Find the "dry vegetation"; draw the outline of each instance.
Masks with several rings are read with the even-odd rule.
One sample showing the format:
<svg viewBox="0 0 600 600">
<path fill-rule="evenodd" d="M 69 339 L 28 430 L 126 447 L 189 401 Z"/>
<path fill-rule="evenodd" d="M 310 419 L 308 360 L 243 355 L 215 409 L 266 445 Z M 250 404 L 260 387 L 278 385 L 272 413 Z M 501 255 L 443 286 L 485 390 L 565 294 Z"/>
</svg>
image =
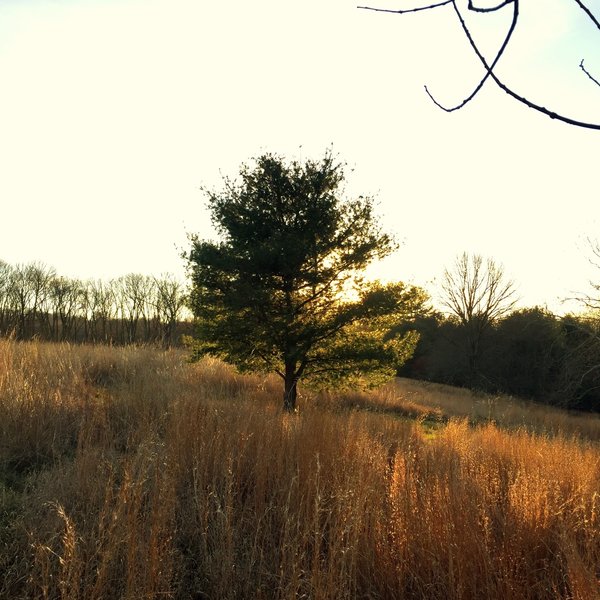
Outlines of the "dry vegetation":
<svg viewBox="0 0 600 600">
<path fill-rule="evenodd" d="M 523 429 L 534 433 L 558 435 L 580 438 L 600 442 L 600 415 L 596 414 L 565 410 L 505 395 L 492 395 L 439 384 L 399 378 L 384 389 L 382 394 L 387 400 L 387 404 L 394 404 L 400 396 L 403 404 L 408 401 L 424 410 L 448 417 L 464 417 L 474 424 L 491 422 L 505 429 Z"/>
<path fill-rule="evenodd" d="M 215 360 L 189 366 L 181 353 L 138 348 L 81 347 L 0 341 L 0 597 L 82 599 L 226 598 L 519 599 L 590 599 L 599 598 L 600 556 L 600 460 L 597 420 L 580 421 L 590 425 L 577 436 L 576 417 L 523 410 L 513 421 L 494 413 L 498 425 L 445 418 L 468 413 L 469 396 L 401 381 L 374 395 L 323 396 L 310 399 L 297 417 L 280 413 L 280 382 L 269 379 L 237 376 Z M 520 423 L 532 429 L 502 429 Z"/>
</svg>

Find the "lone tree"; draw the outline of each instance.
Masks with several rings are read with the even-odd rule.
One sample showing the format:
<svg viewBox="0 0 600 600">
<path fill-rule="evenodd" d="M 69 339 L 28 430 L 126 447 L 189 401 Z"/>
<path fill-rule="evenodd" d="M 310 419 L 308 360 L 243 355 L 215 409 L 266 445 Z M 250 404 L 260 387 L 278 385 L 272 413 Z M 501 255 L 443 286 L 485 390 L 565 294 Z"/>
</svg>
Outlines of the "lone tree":
<svg viewBox="0 0 600 600">
<path fill-rule="evenodd" d="M 469 375 L 472 384 L 477 373 L 477 363 L 481 353 L 482 341 L 494 322 L 509 313 L 516 303 L 514 283 L 506 278 L 502 267 L 490 258 L 485 261 L 480 255 L 471 255 L 464 253 L 456 259 L 453 269 L 445 269 L 442 284 L 442 303 L 458 320 L 464 331 L 464 345 Z"/>
<path fill-rule="evenodd" d="M 191 286 L 190 304 L 197 321 L 198 337 L 194 352 L 197 357 L 207 354 L 216 355 L 244 371 L 276 372 L 284 381 L 283 405 L 285 410 L 295 411 L 298 381 L 302 378 L 328 384 L 346 382 L 374 384 L 395 374 L 397 367 L 410 357 L 418 338 L 414 331 L 397 337 L 386 335 L 402 316 L 404 308 L 412 310 L 415 300 L 424 296 L 422 291 L 399 283 L 386 286 L 364 283 L 360 274 L 369 263 L 390 253 L 395 248 L 391 238 L 381 230 L 374 216 L 372 200 L 363 196 L 353 200 L 341 200 L 344 167 L 328 151 L 322 160 L 285 163 L 281 157 L 270 154 L 261 155 L 252 166 L 242 165 L 239 180 L 224 179 L 224 187 L 220 192 L 206 191 L 213 224 L 220 237 L 218 243 L 191 236 L 191 249 L 187 255 Z"/>
</svg>

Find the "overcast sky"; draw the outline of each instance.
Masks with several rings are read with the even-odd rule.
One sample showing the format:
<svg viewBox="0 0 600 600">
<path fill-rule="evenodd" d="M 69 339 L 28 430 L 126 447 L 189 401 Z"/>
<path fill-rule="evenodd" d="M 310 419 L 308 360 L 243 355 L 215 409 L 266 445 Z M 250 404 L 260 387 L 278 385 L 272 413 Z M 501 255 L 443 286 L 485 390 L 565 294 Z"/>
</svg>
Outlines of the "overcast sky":
<svg viewBox="0 0 600 600">
<path fill-rule="evenodd" d="M 68 276 L 111 278 L 130 272 L 184 275 L 180 251 L 187 246 L 186 232 L 211 235 L 201 186 L 218 187 L 221 174 L 235 175 L 241 163 L 268 150 L 293 158 L 321 157 L 330 145 L 348 165 L 348 193 L 377 196 L 383 223 L 403 243 L 399 252 L 373 271 L 374 275 L 419 284 L 436 293 L 435 282 L 459 252 L 466 251 L 494 257 L 516 282 L 523 305 L 545 305 L 561 311 L 560 299 L 585 289 L 591 276 L 585 238 L 600 238 L 600 131 L 581 130 L 552 120 L 521 105 L 490 83 L 465 109 L 446 115 L 424 94 L 424 83 L 442 103 L 455 104 L 469 93 L 482 73 L 450 6 L 406 16 L 361 11 L 349 0 L 232 0 L 0 0 L 0 258 L 12 264 L 40 260 Z M 580 59 L 600 79 L 600 33 L 572 0 L 522 0 L 519 26 L 497 72 L 514 90 L 553 110 L 600 123 L 600 91 L 579 68 Z M 497 13 L 470 16 L 474 35 L 491 56 L 509 27 L 511 6 Z M 374 2 L 384 8 L 411 7 L 409 0 Z M 600 16 L 600 0 L 589 0 L 588 6 Z"/>
</svg>

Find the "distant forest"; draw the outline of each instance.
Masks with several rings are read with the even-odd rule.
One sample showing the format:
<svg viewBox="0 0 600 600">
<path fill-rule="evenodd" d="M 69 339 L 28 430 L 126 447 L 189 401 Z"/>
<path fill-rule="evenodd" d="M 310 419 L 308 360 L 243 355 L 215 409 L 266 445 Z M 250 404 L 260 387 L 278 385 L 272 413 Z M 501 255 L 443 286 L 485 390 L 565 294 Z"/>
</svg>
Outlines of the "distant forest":
<svg viewBox="0 0 600 600">
<path fill-rule="evenodd" d="M 567 408 L 600 411 L 600 327 L 598 319 L 583 315 L 556 316 L 547 310 L 536 307 L 516 310 L 494 321 L 481 337 L 475 369 L 471 369 L 468 361 L 470 334 L 469 324 L 462 323 L 454 316 L 449 317 L 434 311 L 427 315 L 418 316 L 410 326 L 420 332 L 420 339 L 413 357 L 401 367 L 399 374 L 408 377 L 460 386 L 491 393 L 505 393 Z"/>
<path fill-rule="evenodd" d="M 59 275 L 53 268 L 38 262 L 13 266 L 0 260 L 0 335 L 7 336 L 11 335 L 20 340 L 39 339 L 53 341 L 126 344 L 139 343 L 154 343 L 169 347 L 180 342 L 182 334 L 190 332 L 191 323 L 185 319 L 185 286 L 171 276 L 153 277 L 137 274 L 129 274 L 109 281 L 73 279 Z"/>
<path fill-rule="evenodd" d="M 600 411 L 600 324 L 597 318 L 586 314 L 559 316 L 539 307 L 514 310 L 492 321 L 479 337 L 476 356 L 472 357 L 473 322 L 465 323 L 454 315 L 446 315 L 425 305 L 401 326 L 406 330 L 415 330 L 421 335 L 414 354 L 398 371 L 400 376 L 459 386 L 492 393 L 505 393 L 563 407 L 595 411 Z M 0 335 L 22 340 L 36 339 L 82 343 L 137 344 L 148 343 L 168 347 L 181 345 L 182 337 L 193 333 L 194 327 L 187 310 L 185 286 L 170 275 L 159 277 L 130 274 L 109 281 L 72 279 L 59 275 L 53 268 L 38 262 L 13 266 L 0 260 Z"/>
</svg>

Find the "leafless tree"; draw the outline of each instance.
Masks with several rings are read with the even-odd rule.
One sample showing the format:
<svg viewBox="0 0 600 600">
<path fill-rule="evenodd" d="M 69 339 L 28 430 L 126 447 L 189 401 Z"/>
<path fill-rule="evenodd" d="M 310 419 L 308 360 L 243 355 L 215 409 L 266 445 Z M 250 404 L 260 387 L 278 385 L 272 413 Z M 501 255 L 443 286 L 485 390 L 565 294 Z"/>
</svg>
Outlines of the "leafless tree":
<svg viewBox="0 0 600 600">
<path fill-rule="evenodd" d="M 577 316 L 569 315 L 563 319 L 570 342 L 563 360 L 559 393 L 564 403 L 569 404 L 576 403 L 600 389 L 600 318 L 592 313 Z"/>
<path fill-rule="evenodd" d="M 167 348 L 173 346 L 175 329 L 178 322 L 181 318 L 183 309 L 185 308 L 186 297 L 183 285 L 170 275 L 164 275 L 160 278 L 156 278 L 155 282 L 157 293 L 157 309 L 160 323 L 162 324 L 162 333 L 161 338 L 163 346 Z"/>
<path fill-rule="evenodd" d="M 587 293 L 579 295 L 576 299 L 583 304 L 592 317 L 594 316 L 600 319 L 600 281 L 591 280 L 589 283 L 591 291 Z M 587 240 L 591 255 L 589 259 L 590 264 L 600 272 L 600 240 L 588 238 Z"/>
<path fill-rule="evenodd" d="M 33 337 L 41 330 L 44 325 L 49 330 L 48 321 L 49 315 L 48 306 L 48 302 L 50 291 L 50 284 L 56 276 L 56 272 L 54 268 L 39 262 L 35 262 L 28 265 L 26 274 L 31 293 L 31 303 L 28 316 L 29 326 L 29 335 Z"/>
<path fill-rule="evenodd" d="M 40 263 L 32 263 L 23 265 L 17 265 L 12 271 L 10 291 L 10 300 L 15 320 L 15 333 L 19 339 L 35 336 L 38 317 L 45 318 L 44 310 L 49 290 L 49 283 L 55 275 L 55 270 Z"/>
<path fill-rule="evenodd" d="M 464 347 L 469 373 L 472 378 L 477 374 L 477 362 L 480 357 L 482 342 L 487 331 L 492 327 L 493 323 L 510 312 L 516 303 L 514 282 L 505 277 L 503 267 L 491 259 L 484 260 L 480 255 L 471 255 L 464 253 L 456 259 L 453 269 L 445 269 L 442 284 L 442 303 L 459 322 L 465 334 Z"/>
<path fill-rule="evenodd" d="M 85 332 L 84 339 L 96 342 L 109 342 L 113 340 L 113 335 L 111 327 L 111 322 L 117 317 L 117 311 L 114 286 L 112 282 L 105 282 L 101 280 L 87 280 L 84 285 L 84 293 L 82 297 L 82 316 L 84 320 Z"/>
<path fill-rule="evenodd" d="M 150 279 L 140 274 L 130 273 L 114 281 L 115 297 L 122 328 L 121 334 L 121 341 L 125 343 L 134 343 L 138 340 L 140 320 L 144 324 L 145 334 L 148 330 L 149 312 L 148 292 L 149 294 L 149 283 Z"/>
<path fill-rule="evenodd" d="M 139 291 L 143 299 L 141 306 L 141 319 L 143 326 L 143 340 L 148 343 L 156 341 L 160 338 L 160 316 L 158 310 L 158 294 L 156 278 L 149 276 L 144 276 L 140 275 L 138 278 Z"/>
<path fill-rule="evenodd" d="M 55 340 L 68 340 L 74 338 L 78 318 L 81 318 L 82 296 L 84 292 L 83 285 L 79 280 L 58 276 L 53 279 L 50 284 L 49 295 L 49 314 L 51 322 L 51 337 Z"/>
<path fill-rule="evenodd" d="M 470 46 L 483 68 L 484 73 L 480 81 L 468 95 L 460 102 L 453 106 L 445 106 L 435 98 L 425 85 L 425 91 L 431 99 L 438 107 L 447 112 L 452 112 L 465 106 L 476 96 L 490 78 L 503 91 L 517 101 L 551 118 L 579 127 L 600 130 L 600 123 L 581 121 L 559 113 L 539 104 L 516 92 L 505 84 L 496 74 L 495 69 L 508 46 L 518 23 L 519 15 L 519 0 L 499 0 L 495 6 L 476 6 L 472 0 L 467 0 L 467 11 L 479 13 L 492 13 L 512 9 L 511 23 L 503 40 L 492 61 L 488 61 L 475 41 L 456 0 L 441 0 L 424 6 L 397 10 L 385 9 L 368 6 L 357 6 L 361 9 L 385 13 L 404 14 L 431 10 L 446 6 L 451 6 Z M 600 21 L 581 0 L 574 0 L 595 27 L 600 31 Z M 593 84 L 600 87 L 600 82 L 584 65 L 584 58 L 578 66 Z"/>
<path fill-rule="evenodd" d="M 5 335 L 11 332 L 14 326 L 14 312 L 12 302 L 13 294 L 12 290 L 13 280 L 13 267 L 7 263 L 0 260 L 0 334 Z"/>
<path fill-rule="evenodd" d="M 27 274 L 27 265 L 17 264 L 12 272 L 12 283 L 10 291 L 10 300 L 15 322 L 15 334 L 18 339 L 23 339 L 26 334 L 26 326 L 28 310 L 31 300 L 31 290 L 29 286 Z"/>
<path fill-rule="evenodd" d="M 581 341 L 571 351 L 569 365 L 577 376 L 568 378 L 570 383 L 574 382 L 579 390 L 580 395 L 600 387 L 600 283 L 599 279 L 589 281 L 590 291 L 579 295 L 575 298 L 584 306 L 585 312 L 572 321 L 572 327 L 576 329 Z M 588 261 L 600 272 L 600 240 L 588 238 L 588 243 L 591 255 Z"/>
<path fill-rule="evenodd" d="M 54 269 L 39 262 L 12 266 L 0 259 L 0 335 L 14 335 L 19 339 L 29 339 L 33 337 L 59 341 L 69 341 L 133 343 L 137 342 L 162 343 L 166 348 L 174 344 L 177 328 L 185 317 L 184 310 L 186 297 L 184 285 L 168 274 L 159 278 L 135 274 L 130 274 L 112 281 L 92 280 L 83 281 L 57 275 Z"/>
</svg>

